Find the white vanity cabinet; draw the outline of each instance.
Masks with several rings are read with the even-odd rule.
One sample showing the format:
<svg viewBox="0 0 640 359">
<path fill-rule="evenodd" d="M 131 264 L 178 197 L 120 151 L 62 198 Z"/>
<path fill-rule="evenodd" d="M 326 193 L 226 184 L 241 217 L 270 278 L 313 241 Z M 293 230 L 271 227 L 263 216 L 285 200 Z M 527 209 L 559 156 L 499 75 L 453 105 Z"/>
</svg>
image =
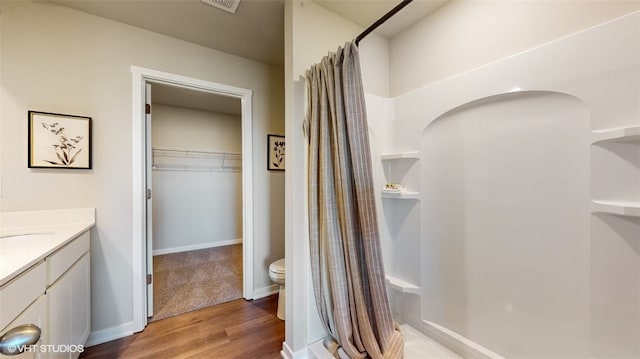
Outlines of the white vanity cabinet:
<svg viewBox="0 0 640 359">
<path fill-rule="evenodd" d="M 47 311 L 46 300 L 44 296 L 41 296 L 33 303 L 8 326 L 7 329 L 13 328 L 25 324 L 34 324 L 41 328 L 45 328 L 47 324 Z M 20 359 L 45 358 L 49 357 L 44 353 L 40 353 L 34 346 L 34 349 L 15 356 L 4 356 L 0 353 L 0 357 L 13 358 Z M 46 341 L 44 330 L 36 346 L 43 345 Z M 4 331 L 0 333 L 4 334 Z"/>
<path fill-rule="evenodd" d="M 34 324 L 42 329 L 47 327 L 47 302 L 44 294 L 45 286 L 45 263 L 41 262 L 23 274 L 6 284 L 0 287 L 0 303 L 2 303 L 0 319 L 0 327 L 5 328 L 0 331 L 0 336 L 10 329 L 26 324 Z M 30 358 L 45 358 L 46 356 L 34 349 L 15 356 L 10 357 L 23 359 Z M 44 329 L 41 336 L 37 346 L 46 342 L 46 335 Z M 1 353 L 0 357 L 5 357 Z"/>
<path fill-rule="evenodd" d="M 78 358 L 90 332 L 90 238 L 89 231 L 85 231 L 55 250 L 46 255 L 42 260 L 0 287 L 0 329 L 0 336 L 7 331 L 24 324 L 36 324 L 43 332 L 35 349 L 11 358 Z M 6 357 L 0 354 L 0 358 Z"/>
<path fill-rule="evenodd" d="M 67 350 L 67 352 L 60 351 L 50 353 L 49 358 L 77 358 L 81 352 L 72 346 L 83 345 L 85 343 L 90 331 L 90 256 L 89 250 L 90 242 L 90 237 L 87 231 L 53 254 L 46 259 L 47 267 L 47 286 L 46 295 L 48 304 L 49 320 L 47 339 L 49 343 Z"/>
</svg>

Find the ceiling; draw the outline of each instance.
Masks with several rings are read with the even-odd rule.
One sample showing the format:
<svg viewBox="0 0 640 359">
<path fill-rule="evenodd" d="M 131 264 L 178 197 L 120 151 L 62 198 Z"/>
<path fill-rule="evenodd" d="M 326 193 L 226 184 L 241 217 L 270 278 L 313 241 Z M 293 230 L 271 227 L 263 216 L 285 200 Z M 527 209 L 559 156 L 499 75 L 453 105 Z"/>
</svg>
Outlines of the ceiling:
<svg viewBox="0 0 640 359">
<path fill-rule="evenodd" d="M 169 36 L 221 51 L 275 66 L 284 66 L 284 0 L 241 0 L 235 15 L 208 5 L 198 0 L 51 0 L 51 2 Z"/>
<path fill-rule="evenodd" d="M 236 12 L 232 14 L 205 4 L 199 0 L 50 0 L 51 2 L 183 40 L 203 46 L 275 66 L 284 66 L 284 0 L 241 0 Z M 313 0 L 318 4 L 366 28 L 398 4 L 401 0 Z M 415 0 L 399 13 L 384 24 L 375 33 L 391 38 L 442 5 L 446 0 Z"/>
<path fill-rule="evenodd" d="M 364 27 L 368 27 L 385 14 L 401 2 L 400 0 L 312 0 L 329 10 L 342 16 Z M 447 0 L 415 0 L 408 5 L 378 28 L 374 32 L 389 39 L 400 33 L 444 4 Z"/>
<path fill-rule="evenodd" d="M 220 113 L 237 116 L 241 116 L 241 100 L 235 97 L 220 95 L 199 90 L 192 90 L 185 88 L 174 86 L 158 84 L 152 84 L 152 99 L 153 103 L 186 108 L 204 111 Z"/>
<path fill-rule="evenodd" d="M 197 0 L 51 0 L 49 1 L 78 10 L 190 42 L 203 46 L 275 66 L 284 66 L 284 0 L 241 0 L 235 15 L 207 5 Z M 241 105 L 239 99 L 167 85 L 154 84 L 152 91 L 153 103 L 241 116 Z M 366 28 L 401 2 L 399 0 L 312 0 L 321 6 Z M 393 37 L 438 8 L 448 0 L 415 0 L 377 29 L 376 33 L 388 38 Z"/>
</svg>

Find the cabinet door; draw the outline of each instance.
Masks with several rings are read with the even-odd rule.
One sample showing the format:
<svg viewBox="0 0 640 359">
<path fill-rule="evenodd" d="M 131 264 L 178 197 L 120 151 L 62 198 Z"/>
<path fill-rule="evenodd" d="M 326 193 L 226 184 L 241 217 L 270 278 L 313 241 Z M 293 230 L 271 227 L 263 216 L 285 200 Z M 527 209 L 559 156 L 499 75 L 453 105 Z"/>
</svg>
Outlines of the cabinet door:
<svg viewBox="0 0 640 359">
<path fill-rule="evenodd" d="M 49 307 L 49 343 L 57 346 L 61 345 L 76 349 L 78 345 L 84 345 L 90 330 L 90 256 L 88 251 L 61 277 L 47 291 Z M 78 358 L 80 350 L 69 350 L 69 352 L 51 354 L 51 358 Z"/>
<path fill-rule="evenodd" d="M 72 294 L 71 301 L 70 336 L 72 344 L 80 345 L 84 345 L 90 332 L 91 312 L 91 297 L 90 274 L 90 254 L 88 251 L 75 265 L 73 271 L 73 280 L 70 290 Z M 71 356 L 76 359 L 80 353 L 78 352 Z"/>
<path fill-rule="evenodd" d="M 57 347 L 64 347 L 71 344 L 70 331 L 70 318 L 72 310 L 70 302 L 71 295 L 69 279 L 70 272 L 66 272 L 55 284 L 48 288 L 46 293 L 49 309 L 49 343 Z M 50 358 L 70 358 L 70 353 L 50 353 Z"/>
<path fill-rule="evenodd" d="M 46 320 L 47 316 L 47 309 L 45 296 L 43 294 L 12 322 L 8 325 L 5 331 L 0 332 L 0 336 L 5 332 L 18 326 L 26 324 L 34 324 L 41 328 L 42 333 L 40 339 L 34 347 L 30 347 L 30 349 L 19 355 L 9 357 L 19 359 L 48 358 L 48 353 L 44 352 L 40 353 L 40 346 L 46 344 L 47 342 L 46 338 L 47 334 L 46 330 L 47 324 Z M 6 357 L 0 354 L 0 357 Z"/>
</svg>

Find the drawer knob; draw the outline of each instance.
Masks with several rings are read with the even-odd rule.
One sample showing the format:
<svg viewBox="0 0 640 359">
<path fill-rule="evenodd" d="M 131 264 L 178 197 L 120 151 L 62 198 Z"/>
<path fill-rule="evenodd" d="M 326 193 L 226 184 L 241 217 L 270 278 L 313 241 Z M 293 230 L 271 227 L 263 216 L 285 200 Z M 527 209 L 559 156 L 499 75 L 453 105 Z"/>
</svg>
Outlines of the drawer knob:
<svg viewBox="0 0 640 359">
<path fill-rule="evenodd" d="M 11 329 L 0 337 L 0 354 L 7 355 L 17 355 L 22 353 L 29 346 L 37 343 L 41 335 L 41 329 L 34 324 L 24 324 Z"/>
</svg>

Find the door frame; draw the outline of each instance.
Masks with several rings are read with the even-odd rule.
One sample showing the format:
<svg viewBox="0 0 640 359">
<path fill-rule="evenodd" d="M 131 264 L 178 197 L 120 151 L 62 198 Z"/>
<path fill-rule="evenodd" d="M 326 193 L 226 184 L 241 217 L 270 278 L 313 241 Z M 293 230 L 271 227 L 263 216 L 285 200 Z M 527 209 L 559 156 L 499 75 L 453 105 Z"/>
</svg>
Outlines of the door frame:
<svg viewBox="0 0 640 359">
<path fill-rule="evenodd" d="M 132 233 L 133 240 L 132 263 L 133 285 L 133 328 L 134 332 L 142 331 L 147 324 L 146 261 L 146 153 L 145 136 L 146 132 L 145 115 L 145 84 L 150 83 L 161 84 L 180 87 L 234 97 L 241 100 L 242 125 L 242 188 L 243 210 L 242 236 L 243 240 L 243 297 L 248 300 L 254 297 L 253 274 L 254 261 L 253 250 L 253 163 L 252 138 L 252 90 L 150 69 L 131 65 L 132 81 Z"/>
</svg>

